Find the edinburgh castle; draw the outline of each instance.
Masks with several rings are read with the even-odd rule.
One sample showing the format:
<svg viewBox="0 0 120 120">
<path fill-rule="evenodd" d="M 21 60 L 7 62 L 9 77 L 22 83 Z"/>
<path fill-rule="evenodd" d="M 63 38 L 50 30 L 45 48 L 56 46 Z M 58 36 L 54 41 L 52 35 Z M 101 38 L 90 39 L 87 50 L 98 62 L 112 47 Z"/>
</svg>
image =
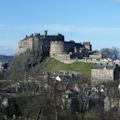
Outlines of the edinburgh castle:
<svg viewBox="0 0 120 120">
<path fill-rule="evenodd" d="M 28 50 L 40 50 L 38 51 L 44 54 L 48 55 L 53 58 L 65 60 L 76 59 L 81 59 L 85 57 L 89 57 L 89 56 L 92 51 L 92 46 L 90 42 L 77 43 L 73 41 L 65 41 L 64 36 L 62 34 L 52 35 L 48 35 L 46 30 L 45 32 L 44 30 L 44 34 L 42 36 L 40 33 L 32 34 L 29 36 L 25 35 L 27 36 L 22 40 L 19 43 L 19 49 L 18 54 L 21 54 Z"/>
</svg>

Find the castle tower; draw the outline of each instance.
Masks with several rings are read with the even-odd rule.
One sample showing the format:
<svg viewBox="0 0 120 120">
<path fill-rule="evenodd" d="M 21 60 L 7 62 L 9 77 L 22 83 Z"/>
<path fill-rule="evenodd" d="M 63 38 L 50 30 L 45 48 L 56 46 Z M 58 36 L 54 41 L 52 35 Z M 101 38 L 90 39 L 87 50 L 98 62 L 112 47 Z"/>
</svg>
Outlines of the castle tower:
<svg viewBox="0 0 120 120">
<path fill-rule="evenodd" d="M 92 46 L 90 42 L 83 42 L 83 44 L 84 48 L 90 51 L 92 51 Z"/>
<path fill-rule="evenodd" d="M 58 40 L 53 40 L 55 41 L 51 41 L 50 44 L 50 56 L 52 57 L 56 57 L 56 56 L 64 53 L 64 41 Z"/>
</svg>

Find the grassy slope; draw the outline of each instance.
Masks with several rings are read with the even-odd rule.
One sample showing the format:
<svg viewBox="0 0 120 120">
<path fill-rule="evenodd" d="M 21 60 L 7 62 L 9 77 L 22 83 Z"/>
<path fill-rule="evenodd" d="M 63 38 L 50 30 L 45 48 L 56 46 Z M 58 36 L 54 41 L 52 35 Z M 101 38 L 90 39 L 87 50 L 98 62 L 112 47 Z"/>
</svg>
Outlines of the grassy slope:
<svg viewBox="0 0 120 120">
<path fill-rule="evenodd" d="M 91 70 L 92 64 L 80 62 L 76 62 L 71 64 L 66 64 L 58 61 L 54 59 L 48 57 L 48 58 L 45 59 L 42 63 L 37 65 L 36 68 L 37 72 L 38 71 L 40 70 L 45 71 L 51 72 L 49 71 L 53 72 L 58 71 L 63 71 L 61 70 L 66 71 L 73 71 L 80 72 L 85 76 L 90 76 L 91 74 Z"/>
</svg>

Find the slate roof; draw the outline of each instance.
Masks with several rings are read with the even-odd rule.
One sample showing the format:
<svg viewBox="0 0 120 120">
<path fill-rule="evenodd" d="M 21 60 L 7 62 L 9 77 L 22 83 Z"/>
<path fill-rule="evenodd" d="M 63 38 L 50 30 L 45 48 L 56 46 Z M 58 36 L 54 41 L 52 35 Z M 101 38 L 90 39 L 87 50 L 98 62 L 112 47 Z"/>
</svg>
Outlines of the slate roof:
<svg viewBox="0 0 120 120">
<path fill-rule="evenodd" d="M 105 64 L 97 64 L 91 69 L 102 69 L 106 68 L 107 69 L 114 69 L 115 67 L 115 65 Z"/>
</svg>

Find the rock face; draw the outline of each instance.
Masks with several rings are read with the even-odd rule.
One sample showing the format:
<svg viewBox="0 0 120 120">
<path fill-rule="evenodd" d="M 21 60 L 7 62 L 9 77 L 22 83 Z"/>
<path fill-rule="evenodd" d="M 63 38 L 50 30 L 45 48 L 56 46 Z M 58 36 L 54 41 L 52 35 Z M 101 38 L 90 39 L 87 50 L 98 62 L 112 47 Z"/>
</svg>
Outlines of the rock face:
<svg viewBox="0 0 120 120">
<path fill-rule="evenodd" d="M 22 80 L 23 80 L 26 74 L 28 74 L 29 71 L 38 64 L 42 62 L 41 61 L 48 55 L 43 54 L 38 48 L 38 50 L 34 50 L 30 51 L 28 50 L 25 52 L 19 55 L 16 55 L 13 60 L 13 61 L 10 66 L 5 76 L 6 79 Z"/>
</svg>

